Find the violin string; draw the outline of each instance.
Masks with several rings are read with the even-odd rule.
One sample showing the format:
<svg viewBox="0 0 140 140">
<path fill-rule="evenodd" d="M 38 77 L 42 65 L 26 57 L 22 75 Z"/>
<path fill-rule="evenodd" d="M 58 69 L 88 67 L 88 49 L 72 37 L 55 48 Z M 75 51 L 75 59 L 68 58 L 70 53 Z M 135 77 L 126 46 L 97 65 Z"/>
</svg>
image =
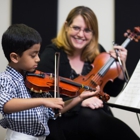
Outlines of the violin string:
<svg viewBox="0 0 140 140">
<path fill-rule="evenodd" d="M 97 85 L 98 82 L 99 84 L 100 77 L 97 73 L 92 79 L 93 83 Z"/>
<path fill-rule="evenodd" d="M 96 75 L 92 78 L 90 79 L 92 80 L 90 80 L 88 85 L 92 87 L 93 87 L 93 83 L 95 85 L 97 85 L 99 78 L 99 77 L 100 76 Z M 95 83 L 95 81 L 96 81 L 96 82 Z"/>
<path fill-rule="evenodd" d="M 119 52 L 120 54 L 120 50 L 115 49 L 115 52 L 120 65 L 122 71 L 125 79 L 126 83 L 128 83 L 129 79 L 128 73 L 125 65 L 120 59 L 119 55 L 120 56 Z M 126 73 L 123 69 L 123 65 L 125 67 Z"/>
</svg>

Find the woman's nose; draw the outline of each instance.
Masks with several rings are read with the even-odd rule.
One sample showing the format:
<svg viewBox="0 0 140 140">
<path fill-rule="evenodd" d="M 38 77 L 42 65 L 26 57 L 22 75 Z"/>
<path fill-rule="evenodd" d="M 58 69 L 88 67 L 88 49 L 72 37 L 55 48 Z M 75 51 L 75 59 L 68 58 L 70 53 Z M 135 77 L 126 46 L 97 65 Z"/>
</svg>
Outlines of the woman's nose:
<svg viewBox="0 0 140 140">
<path fill-rule="evenodd" d="M 84 36 L 84 30 L 80 30 L 78 33 L 79 36 Z"/>
</svg>

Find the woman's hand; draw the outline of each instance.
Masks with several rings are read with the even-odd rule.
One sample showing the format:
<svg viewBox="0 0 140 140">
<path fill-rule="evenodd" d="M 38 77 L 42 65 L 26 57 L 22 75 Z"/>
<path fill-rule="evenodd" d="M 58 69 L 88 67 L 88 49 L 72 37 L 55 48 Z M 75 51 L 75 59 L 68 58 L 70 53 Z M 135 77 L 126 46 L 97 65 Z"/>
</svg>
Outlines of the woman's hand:
<svg viewBox="0 0 140 140">
<path fill-rule="evenodd" d="M 97 97 L 91 97 L 89 98 L 84 100 L 81 105 L 84 107 L 90 107 L 92 109 L 102 108 L 103 106 L 103 101 L 101 100 Z"/>
<path fill-rule="evenodd" d="M 103 107 L 103 101 L 101 100 L 97 97 L 94 95 L 98 95 L 100 91 L 100 87 L 98 85 L 96 88 L 96 91 L 92 92 L 88 91 L 84 91 L 78 96 L 83 100 L 81 105 L 84 107 L 91 107 L 89 108 L 94 109 L 98 108 Z"/>
<path fill-rule="evenodd" d="M 127 55 L 127 51 L 124 47 L 120 46 L 114 46 L 114 50 L 109 51 L 110 55 L 115 58 L 117 58 L 115 50 L 117 50 L 118 54 L 118 55 L 120 58 L 121 62 L 123 66 L 123 70 L 125 71 L 126 69 L 125 62 L 126 64 Z M 118 78 L 123 79 L 124 79 L 124 77 L 123 73 L 121 73 Z"/>
<path fill-rule="evenodd" d="M 127 51 L 124 47 L 120 46 L 114 46 L 114 50 L 109 51 L 110 54 L 115 58 L 117 58 L 116 55 L 115 49 L 118 50 L 118 54 L 122 62 L 125 63 L 127 58 Z"/>
</svg>

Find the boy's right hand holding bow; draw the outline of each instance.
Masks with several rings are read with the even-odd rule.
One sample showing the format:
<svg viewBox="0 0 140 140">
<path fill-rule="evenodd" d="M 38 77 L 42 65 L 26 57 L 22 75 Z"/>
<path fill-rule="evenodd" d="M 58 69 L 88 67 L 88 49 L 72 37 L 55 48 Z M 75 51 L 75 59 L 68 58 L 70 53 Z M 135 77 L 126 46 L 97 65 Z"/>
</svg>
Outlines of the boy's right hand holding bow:
<svg viewBox="0 0 140 140">
<path fill-rule="evenodd" d="M 62 98 L 43 98 L 43 105 L 46 107 L 53 108 L 57 109 L 55 108 L 59 109 L 63 109 L 64 105 L 64 100 L 63 102 Z"/>
</svg>

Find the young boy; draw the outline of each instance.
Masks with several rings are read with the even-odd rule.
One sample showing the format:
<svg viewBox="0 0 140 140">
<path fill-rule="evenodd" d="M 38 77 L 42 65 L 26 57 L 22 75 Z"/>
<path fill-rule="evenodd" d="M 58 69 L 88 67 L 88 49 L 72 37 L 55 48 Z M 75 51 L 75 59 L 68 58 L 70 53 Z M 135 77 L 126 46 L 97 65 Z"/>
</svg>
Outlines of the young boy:
<svg viewBox="0 0 140 140">
<path fill-rule="evenodd" d="M 0 74 L 0 112 L 3 117 L 0 121 L 0 124 L 2 127 L 7 129 L 6 136 L 5 140 L 45 140 L 45 138 L 50 132 L 47 123 L 50 118 L 55 119 L 55 114 L 51 108 L 55 108 L 59 109 L 62 113 L 66 111 L 74 106 L 85 98 L 89 96 L 93 96 L 99 92 L 99 88 L 94 92 L 89 92 L 89 94 L 81 94 L 76 98 L 64 106 L 64 103 L 61 98 L 44 98 L 51 95 L 48 93 L 37 94 L 37 93 L 32 94 L 28 88 L 25 85 L 24 81 L 26 77 L 26 72 L 34 72 L 37 67 L 38 63 L 40 60 L 38 55 L 39 53 L 42 39 L 38 32 L 32 28 L 27 26 L 23 24 L 14 24 L 9 27 L 4 33 L 2 37 L 2 47 L 4 54 L 7 59 L 9 63 L 5 71 Z"/>
<path fill-rule="evenodd" d="M 45 108 L 48 107 L 62 109 L 64 104 L 61 98 L 35 98 L 31 98 L 31 94 L 25 86 L 24 81 L 26 71 L 33 72 L 36 68 L 40 60 L 38 55 L 40 48 L 42 39 L 38 32 L 32 28 L 29 27 L 23 24 L 16 24 L 9 27 L 2 37 L 2 46 L 5 56 L 9 63 L 5 71 L 0 74 L 0 111 L 4 118 L 0 121 L 0 125 L 5 128 L 7 128 L 6 140 L 18 140 L 22 139 L 27 140 L 33 139 L 38 140 L 43 140 L 49 133 L 49 129 L 47 125 L 48 118 L 54 118 L 54 114 L 51 108 Z M 46 97 L 46 93 L 41 96 Z"/>
</svg>

